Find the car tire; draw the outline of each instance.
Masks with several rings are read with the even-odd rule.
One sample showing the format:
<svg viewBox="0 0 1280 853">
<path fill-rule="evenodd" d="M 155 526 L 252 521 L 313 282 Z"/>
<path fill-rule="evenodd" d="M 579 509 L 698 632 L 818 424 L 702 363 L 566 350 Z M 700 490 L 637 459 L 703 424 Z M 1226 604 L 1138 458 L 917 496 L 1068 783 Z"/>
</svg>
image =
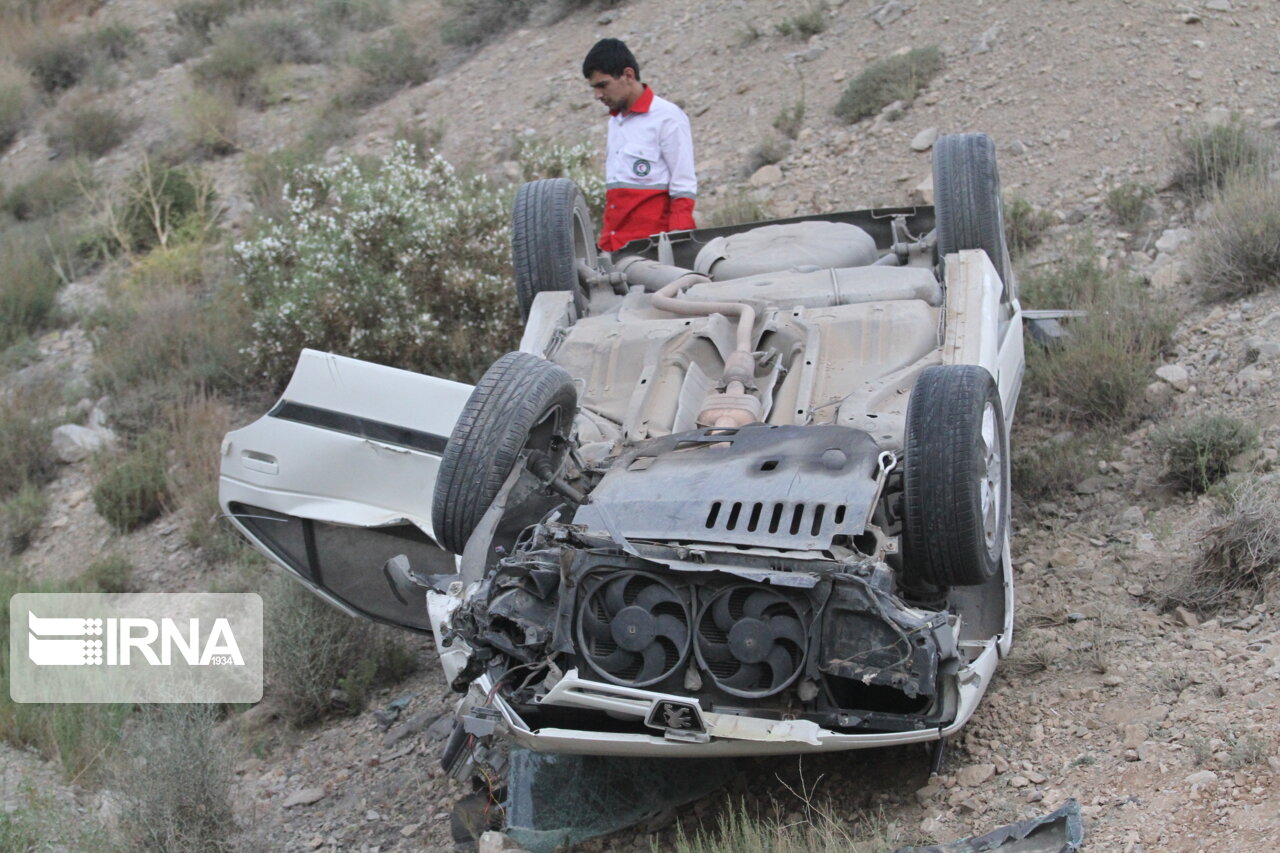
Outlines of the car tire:
<svg viewBox="0 0 1280 853">
<path fill-rule="evenodd" d="M 522 320 L 527 320 L 533 302 L 538 293 L 545 291 L 572 291 L 579 316 L 583 315 L 586 304 L 586 294 L 580 283 L 577 266 L 580 259 L 593 269 L 598 266 L 596 240 L 590 212 L 583 194 L 574 182 L 565 178 L 530 181 L 518 187 L 512 217 L 512 252 L 518 303 Z"/>
<path fill-rule="evenodd" d="M 577 408 L 577 390 L 570 375 L 560 366 L 528 353 L 514 352 L 502 356 L 488 369 L 471 394 L 451 434 L 440 463 L 432 504 L 432 523 L 437 542 L 448 551 L 461 555 L 467 541 L 526 448 L 540 450 L 548 455 L 553 466 L 558 466 L 567 452 Z"/>
<path fill-rule="evenodd" d="M 936 365 L 925 369 L 916 380 L 907 408 L 904 471 L 903 565 L 910 577 L 941 588 L 984 584 L 1000 569 L 1009 523 L 1009 463 L 1008 442 L 998 389 L 989 371 L 977 365 Z"/>
<path fill-rule="evenodd" d="M 937 140 L 933 149 L 934 204 L 938 260 L 942 261 L 949 254 L 964 250 L 981 249 L 985 251 L 1003 282 L 1009 286 L 1010 263 L 1005 232 L 1002 199 L 994 144 L 989 135 L 978 133 L 944 135 Z"/>
</svg>

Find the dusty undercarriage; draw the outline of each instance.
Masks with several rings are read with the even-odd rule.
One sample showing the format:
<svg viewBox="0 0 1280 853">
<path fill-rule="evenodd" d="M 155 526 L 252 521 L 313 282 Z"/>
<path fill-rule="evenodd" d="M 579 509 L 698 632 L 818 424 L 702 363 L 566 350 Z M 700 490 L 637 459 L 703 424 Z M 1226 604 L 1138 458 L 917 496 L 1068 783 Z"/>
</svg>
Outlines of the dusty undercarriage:
<svg viewBox="0 0 1280 853">
<path fill-rule="evenodd" d="M 226 438 L 222 502 L 251 539 L 327 598 L 364 615 L 434 634 L 449 682 L 465 695 L 446 764 L 468 758 L 498 735 L 536 749 L 584 753 L 722 755 L 852 748 L 942 738 L 968 720 L 1010 640 L 1012 593 L 1008 548 L 1008 433 L 1023 370 L 1020 311 L 1008 266 L 991 140 L 971 134 L 940 140 L 935 157 L 936 207 L 853 212 L 666 235 L 632 244 L 609 260 L 596 257 L 585 202 L 568 180 L 534 182 L 517 196 L 514 242 L 518 297 L 527 322 L 520 350 L 501 358 L 473 388 L 329 355 L 306 352 L 279 406 L 263 420 Z"/>
</svg>

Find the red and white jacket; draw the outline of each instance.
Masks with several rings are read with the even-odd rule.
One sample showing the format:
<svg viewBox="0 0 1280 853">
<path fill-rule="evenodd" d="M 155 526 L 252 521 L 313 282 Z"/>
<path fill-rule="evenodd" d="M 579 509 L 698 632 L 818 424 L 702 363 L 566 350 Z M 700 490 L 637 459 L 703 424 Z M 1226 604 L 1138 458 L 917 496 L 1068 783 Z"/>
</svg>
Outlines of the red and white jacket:
<svg viewBox="0 0 1280 853">
<path fill-rule="evenodd" d="M 659 97 L 647 86 L 628 111 L 611 112 L 608 127 L 606 174 L 606 202 L 599 248 L 612 252 L 633 240 L 662 232 L 695 228 L 693 212 L 697 188 L 690 123 L 682 110 L 671 102 Z"/>
</svg>

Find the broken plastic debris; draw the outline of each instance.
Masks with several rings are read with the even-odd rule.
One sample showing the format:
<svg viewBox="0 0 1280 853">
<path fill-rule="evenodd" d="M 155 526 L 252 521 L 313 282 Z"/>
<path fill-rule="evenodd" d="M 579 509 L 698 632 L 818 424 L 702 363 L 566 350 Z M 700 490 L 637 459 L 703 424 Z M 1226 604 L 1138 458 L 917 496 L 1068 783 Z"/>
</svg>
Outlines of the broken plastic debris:
<svg viewBox="0 0 1280 853">
<path fill-rule="evenodd" d="M 982 835 L 945 844 L 920 847 L 902 848 L 894 853 L 986 853 L 993 850 L 1002 853 L 1078 853 L 1083 842 L 1083 828 L 1079 803 L 1071 798 L 1065 804 L 1049 814 L 1039 818 L 1020 821 Z"/>
</svg>

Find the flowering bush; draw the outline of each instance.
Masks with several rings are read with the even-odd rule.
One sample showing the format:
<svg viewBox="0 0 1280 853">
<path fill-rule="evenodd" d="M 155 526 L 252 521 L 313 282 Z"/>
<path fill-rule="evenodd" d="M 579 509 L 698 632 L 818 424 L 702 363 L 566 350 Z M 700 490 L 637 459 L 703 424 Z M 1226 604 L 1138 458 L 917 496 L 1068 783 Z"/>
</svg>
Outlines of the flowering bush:
<svg viewBox="0 0 1280 853">
<path fill-rule="evenodd" d="M 248 352 L 263 375 L 277 383 L 286 379 L 301 348 L 310 347 L 459 380 L 475 380 L 498 355 L 514 347 L 519 330 L 510 265 L 510 213 L 513 187 L 498 187 L 483 178 L 461 176 L 438 154 L 430 154 L 422 166 L 416 164 L 411 146 L 401 141 L 370 174 L 349 158 L 330 166 L 309 166 L 298 170 L 284 189 L 286 215 L 255 238 L 236 245 L 235 252 L 253 317 L 253 341 Z M 590 159 L 589 149 L 533 146 L 539 153 L 538 171 L 575 171 Z M 601 186 L 588 188 L 602 196 Z"/>
</svg>

